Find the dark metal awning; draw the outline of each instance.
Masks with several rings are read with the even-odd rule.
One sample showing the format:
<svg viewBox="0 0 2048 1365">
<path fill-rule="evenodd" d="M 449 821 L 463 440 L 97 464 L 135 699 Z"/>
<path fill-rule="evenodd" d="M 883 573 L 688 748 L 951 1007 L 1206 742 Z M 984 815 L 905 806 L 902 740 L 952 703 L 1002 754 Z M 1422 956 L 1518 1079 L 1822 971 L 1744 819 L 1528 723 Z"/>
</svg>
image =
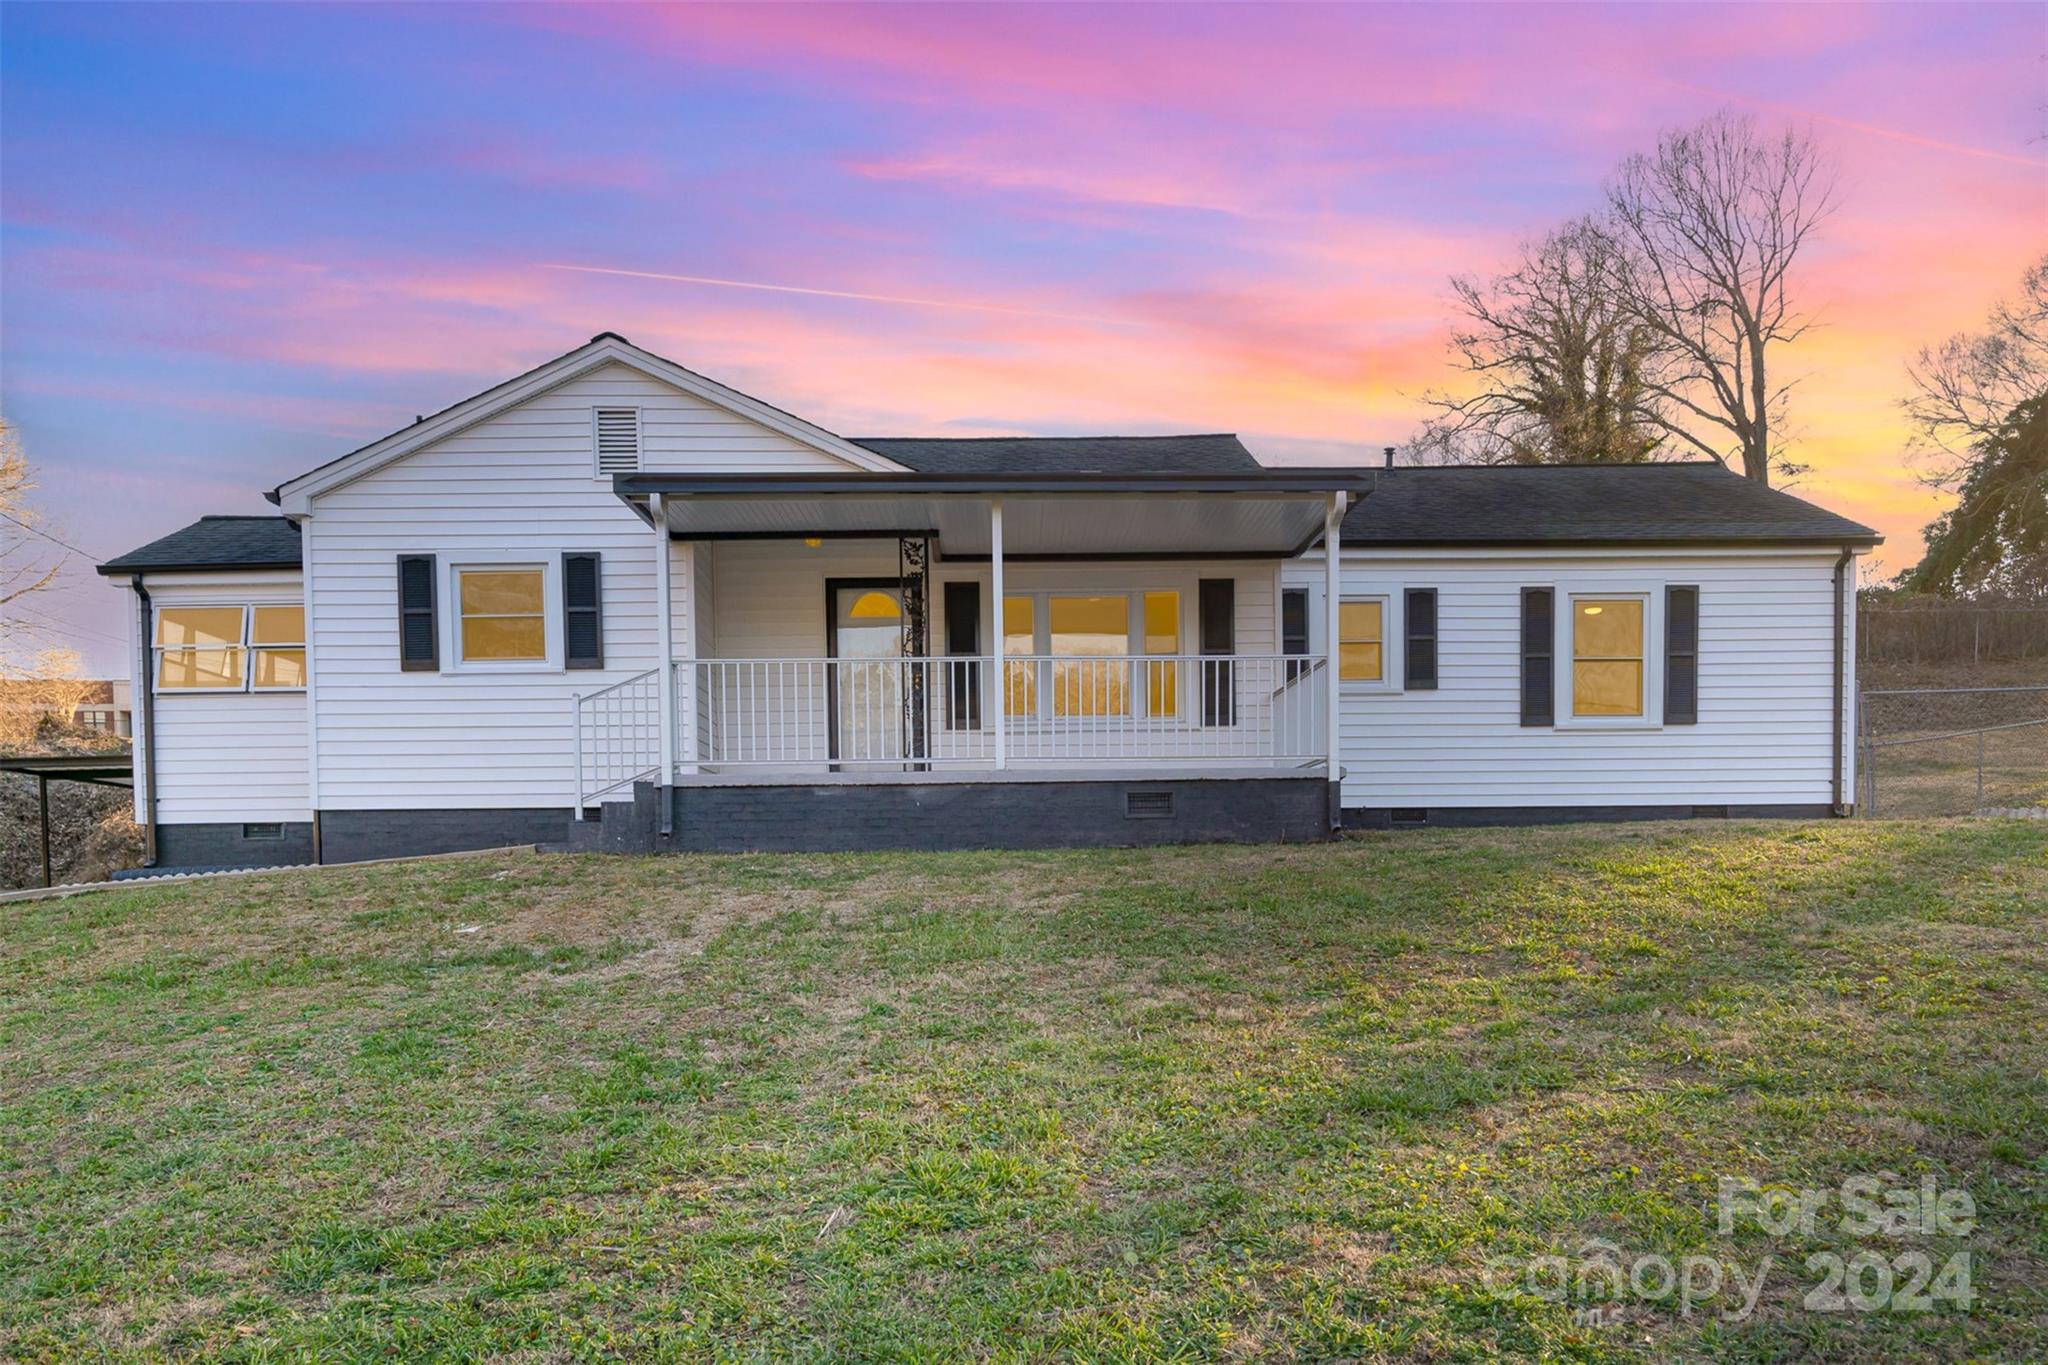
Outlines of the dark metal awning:
<svg viewBox="0 0 2048 1365">
<path fill-rule="evenodd" d="M 31 776 L 37 781 L 39 843 L 41 886 L 52 886 L 52 866 L 48 785 L 52 780 L 71 781 L 125 787 L 133 786 L 132 761 L 129 751 L 124 749 L 101 754 L 0 754 L 0 771 Z"/>
<path fill-rule="evenodd" d="M 1024 475 L 849 474 L 707 475 L 636 473 L 615 478 L 616 493 L 646 514 L 652 494 L 666 494 L 668 528 L 684 540 L 930 535 L 943 557 L 958 559 L 990 555 L 989 505 L 999 496 L 1004 506 L 1004 556 L 1291 556 L 1320 537 L 1328 495 L 1363 489 L 1369 472 L 1346 468 L 1289 468 L 1245 474 L 1137 475 L 1080 472 Z"/>
</svg>

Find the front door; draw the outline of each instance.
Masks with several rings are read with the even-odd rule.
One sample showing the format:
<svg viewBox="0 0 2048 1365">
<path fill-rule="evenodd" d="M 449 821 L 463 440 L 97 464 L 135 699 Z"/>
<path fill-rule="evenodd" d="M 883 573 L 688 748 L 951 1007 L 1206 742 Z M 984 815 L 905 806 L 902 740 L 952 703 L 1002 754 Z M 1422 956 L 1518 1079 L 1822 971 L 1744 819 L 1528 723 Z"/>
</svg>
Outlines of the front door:
<svg viewBox="0 0 2048 1365">
<path fill-rule="evenodd" d="M 903 603 L 901 585 L 889 580 L 867 580 L 855 582 L 834 581 L 829 590 L 828 679 L 830 718 L 830 754 L 835 763 L 901 762 L 905 754 L 903 688 Z"/>
</svg>

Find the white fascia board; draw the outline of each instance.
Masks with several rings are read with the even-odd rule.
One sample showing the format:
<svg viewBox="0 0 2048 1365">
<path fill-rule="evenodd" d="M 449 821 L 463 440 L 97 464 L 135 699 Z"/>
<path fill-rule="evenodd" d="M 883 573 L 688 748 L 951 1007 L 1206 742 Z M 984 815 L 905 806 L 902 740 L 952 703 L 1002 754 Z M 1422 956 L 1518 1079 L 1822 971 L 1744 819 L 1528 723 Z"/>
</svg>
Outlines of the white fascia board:
<svg viewBox="0 0 2048 1365">
<path fill-rule="evenodd" d="M 1341 562 L 1397 562 L 1427 560 L 1515 560 L 1538 559 L 1644 560 L 1710 557 L 1733 559 L 1776 559 L 1788 557 L 1808 557 L 1832 562 L 1841 552 L 1841 545 L 1805 542 L 1776 545 L 1664 544 L 1645 546 L 1610 546 L 1536 545 L 1509 547 L 1462 546 L 1358 546 L 1340 541 Z M 1319 542 L 1302 553 L 1300 560 L 1320 562 L 1324 555 Z"/>
<path fill-rule="evenodd" d="M 623 364 L 865 471 L 904 472 L 905 467 L 789 414 L 615 338 L 603 336 L 548 363 L 287 482 L 277 488 L 277 504 L 285 517 L 309 516 L 313 499 L 609 363 Z"/>
<path fill-rule="evenodd" d="M 804 420 L 627 343 L 616 343 L 621 354 L 617 359 L 636 366 L 653 377 L 868 472 L 909 472 L 908 467 L 857 445 Z"/>
</svg>

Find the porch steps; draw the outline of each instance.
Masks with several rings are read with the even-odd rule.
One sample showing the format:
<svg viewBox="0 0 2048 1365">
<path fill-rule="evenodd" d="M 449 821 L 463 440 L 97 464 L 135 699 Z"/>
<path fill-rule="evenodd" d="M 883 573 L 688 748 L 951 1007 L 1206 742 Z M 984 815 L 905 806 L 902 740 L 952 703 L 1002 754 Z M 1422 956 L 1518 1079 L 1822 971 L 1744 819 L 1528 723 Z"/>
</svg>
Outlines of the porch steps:
<svg viewBox="0 0 2048 1365">
<path fill-rule="evenodd" d="M 635 801 L 629 796 L 605 800 L 587 808 L 585 820 L 568 820 L 566 838 L 560 845 L 547 846 L 546 851 L 573 853 L 615 852 L 624 850 L 627 830 L 634 827 Z"/>
</svg>

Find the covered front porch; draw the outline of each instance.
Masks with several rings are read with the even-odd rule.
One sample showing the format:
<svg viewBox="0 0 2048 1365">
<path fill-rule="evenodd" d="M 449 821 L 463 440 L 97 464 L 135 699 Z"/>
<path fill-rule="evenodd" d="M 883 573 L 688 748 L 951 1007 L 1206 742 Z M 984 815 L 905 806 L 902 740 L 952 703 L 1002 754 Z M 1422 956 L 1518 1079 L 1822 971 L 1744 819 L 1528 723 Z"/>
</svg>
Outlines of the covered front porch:
<svg viewBox="0 0 2048 1365">
<path fill-rule="evenodd" d="M 1219 779 L 1279 775 L 1330 782 L 1336 771 L 1335 672 L 1281 600 L 1279 565 L 1325 538 L 1334 545 L 1354 470 L 1292 470 L 1202 477 L 1073 475 L 952 479 L 934 475 L 620 476 L 616 485 L 659 541 L 657 596 L 663 666 L 577 698 L 577 811 L 629 797 L 636 783 L 692 788 L 793 784 L 815 788 Z M 1322 640 L 1337 640 L 1333 589 Z"/>
</svg>

